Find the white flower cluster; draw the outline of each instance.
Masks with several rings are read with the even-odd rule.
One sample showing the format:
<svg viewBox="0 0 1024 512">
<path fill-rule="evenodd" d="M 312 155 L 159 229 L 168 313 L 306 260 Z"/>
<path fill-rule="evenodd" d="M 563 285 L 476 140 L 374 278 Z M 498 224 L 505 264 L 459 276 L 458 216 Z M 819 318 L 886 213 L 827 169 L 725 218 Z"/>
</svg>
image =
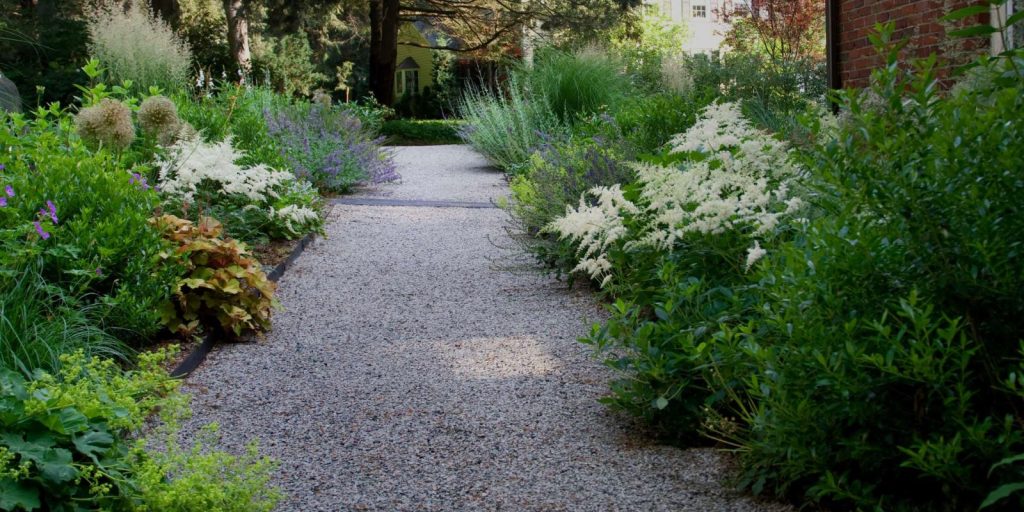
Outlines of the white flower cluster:
<svg viewBox="0 0 1024 512">
<path fill-rule="evenodd" d="M 585 272 L 595 279 L 603 277 L 602 286 L 610 280 L 608 273 L 612 266 L 606 255 L 607 248 L 626 235 L 627 230 L 623 223 L 623 213 L 639 214 L 640 210 L 631 202 L 624 198 L 619 184 L 609 187 L 595 187 L 582 197 L 578 208 L 567 207 L 566 215 L 557 219 L 548 226 L 545 230 L 558 233 L 562 239 L 568 238 L 577 243 L 582 257 L 574 272 Z M 596 197 L 595 205 L 589 205 L 586 200 L 586 194 Z"/>
<path fill-rule="evenodd" d="M 270 208 L 270 218 L 280 220 L 288 231 L 293 235 L 298 235 L 304 232 L 301 228 L 307 225 L 316 223 L 319 219 L 319 213 L 311 208 L 295 205 L 290 205 L 280 209 Z"/>
<path fill-rule="evenodd" d="M 643 196 L 649 203 L 648 211 L 652 213 L 657 227 L 646 240 L 663 248 L 670 248 L 677 239 L 689 232 L 716 234 L 742 226 L 752 226 L 755 237 L 774 230 L 782 216 L 793 213 L 802 206 L 800 197 L 790 197 L 788 182 L 803 173 L 792 163 L 787 145 L 753 126 L 743 117 L 738 103 L 726 103 L 709 105 L 695 125 L 685 133 L 675 137 L 672 142 L 672 153 L 697 153 L 695 161 L 683 170 L 653 166 L 637 166 L 640 181 L 644 183 Z"/>
<path fill-rule="evenodd" d="M 243 168 L 234 162 L 242 156 L 232 147 L 230 137 L 219 143 L 207 143 L 196 137 L 195 139 L 179 141 L 170 148 L 168 158 L 157 162 L 161 167 L 159 178 L 161 190 L 168 194 L 176 195 L 187 201 L 191 201 L 198 187 L 205 182 L 215 184 L 223 195 L 243 195 L 253 202 L 262 203 L 277 196 L 275 188 L 294 179 L 294 175 L 285 171 L 276 171 L 262 164 L 248 168 Z"/>
<path fill-rule="evenodd" d="M 635 224 L 642 232 L 626 233 L 621 213 L 638 214 L 640 208 L 624 199 L 618 187 L 592 189 L 589 193 L 598 199 L 592 207 L 582 199 L 578 209 L 569 208 L 566 215 L 553 222 L 547 229 L 580 244 L 579 250 L 583 258 L 575 270 L 586 271 L 593 279 L 607 274 L 611 269 L 605 250 L 616 240 L 629 239 L 625 248 L 650 246 L 662 250 L 671 250 L 679 239 L 689 233 L 719 234 L 730 230 L 749 228 L 748 235 L 761 236 L 774 230 L 783 216 L 791 215 L 802 207 L 801 198 L 790 195 L 790 183 L 804 174 L 792 161 L 786 144 L 755 128 L 743 117 L 737 104 L 727 103 L 708 106 L 692 129 L 672 139 L 672 152 L 689 154 L 684 169 L 636 164 L 644 207 L 642 214 Z M 748 251 L 748 267 L 766 254 L 757 241 Z"/>
</svg>

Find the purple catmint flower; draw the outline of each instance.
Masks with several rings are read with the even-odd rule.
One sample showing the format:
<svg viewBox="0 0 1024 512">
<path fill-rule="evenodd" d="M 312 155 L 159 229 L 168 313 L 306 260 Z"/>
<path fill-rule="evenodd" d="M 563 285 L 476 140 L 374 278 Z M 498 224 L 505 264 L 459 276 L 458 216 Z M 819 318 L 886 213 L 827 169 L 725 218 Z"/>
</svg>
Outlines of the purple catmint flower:
<svg viewBox="0 0 1024 512">
<path fill-rule="evenodd" d="M 55 226 L 59 221 L 57 215 L 56 207 L 52 201 L 48 200 L 46 204 L 49 211 L 49 216 Z"/>
<path fill-rule="evenodd" d="M 40 221 L 34 221 L 34 225 L 37 232 L 41 239 L 46 240 L 50 238 L 50 233 L 46 232 L 41 225 Z"/>
<path fill-rule="evenodd" d="M 13 197 L 15 196 L 15 192 L 12 186 L 8 184 L 5 188 L 5 192 L 8 197 Z M 1 169 L 3 167 L 1 166 L 0 166 Z"/>
</svg>

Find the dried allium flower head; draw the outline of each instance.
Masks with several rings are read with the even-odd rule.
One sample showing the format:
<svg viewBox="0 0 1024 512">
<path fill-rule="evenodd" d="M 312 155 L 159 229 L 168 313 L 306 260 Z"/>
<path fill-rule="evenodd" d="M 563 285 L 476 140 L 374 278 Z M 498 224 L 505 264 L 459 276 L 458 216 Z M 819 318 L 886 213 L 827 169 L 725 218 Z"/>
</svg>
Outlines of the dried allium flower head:
<svg viewBox="0 0 1024 512">
<path fill-rule="evenodd" d="M 191 141 L 199 137 L 199 132 L 190 123 L 183 121 L 178 124 L 178 129 L 173 140 L 168 145 L 172 145 L 178 142 L 185 141 Z"/>
<path fill-rule="evenodd" d="M 312 98 L 312 102 L 322 105 L 326 107 L 330 107 L 333 101 L 331 96 L 327 92 L 322 89 L 318 89 L 313 92 Z"/>
<path fill-rule="evenodd" d="M 135 138 L 135 129 L 132 119 L 130 109 L 122 103 L 108 98 L 103 100 L 97 105 L 81 110 L 76 117 L 77 134 L 88 144 L 95 146 L 100 145 L 115 149 L 123 149 L 129 146 Z"/>
<path fill-rule="evenodd" d="M 148 98 L 141 103 L 138 113 L 139 124 L 144 134 L 156 136 L 160 144 L 167 145 L 172 144 L 176 140 L 181 128 L 176 106 L 168 97 L 157 95 Z"/>
</svg>

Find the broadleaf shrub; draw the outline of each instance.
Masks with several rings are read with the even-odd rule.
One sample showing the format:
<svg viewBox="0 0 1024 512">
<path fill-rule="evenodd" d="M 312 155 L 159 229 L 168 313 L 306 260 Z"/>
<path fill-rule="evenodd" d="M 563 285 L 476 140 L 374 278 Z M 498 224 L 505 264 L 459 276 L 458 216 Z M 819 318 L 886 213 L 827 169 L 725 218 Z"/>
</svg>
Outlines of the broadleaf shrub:
<svg viewBox="0 0 1024 512">
<path fill-rule="evenodd" d="M 1024 242 L 1021 167 L 1024 157 L 1024 103 L 1019 70 L 1002 59 L 1021 59 L 1019 52 L 979 63 L 1001 79 L 977 81 L 950 94 L 935 86 L 934 60 L 921 61 L 913 73 L 899 68 L 891 26 L 875 37 L 890 64 L 874 72 L 871 89 L 841 94 L 842 119 L 810 122 L 797 151 L 759 135 L 752 122 L 731 122 L 742 117 L 736 105 L 720 124 L 701 121 L 670 144 L 675 152 L 639 166 L 637 183 L 598 188 L 550 227 L 578 249 L 578 270 L 605 282 L 605 291 L 616 297 L 609 321 L 587 338 L 622 375 L 606 401 L 658 424 L 669 438 L 686 442 L 716 441 L 739 452 L 739 484 L 746 489 L 829 509 L 918 511 L 1015 510 L 1022 508 L 1020 457 L 1024 445 L 1020 372 L 1024 271 L 1018 250 Z M 768 100 L 760 105 L 785 112 L 790 106 Z"/>
<path fill-rule="evenodd" d="M 19 115 L 12 115 L 0 120 L 0 152 L 8 157 L 0 171 L 0 185 L 5 189 L 0 208 L 0 243 L 4 248 L 0 261 L 5 269 L 24 268 L 37 260 L 41 261 L 38 271 L 47 283 L 59 287 L 70 297 L 103 304 L 102 308 L 90 309 L 100 325 L 124 341 L 139 342 L 149 339 L 160 326 L 155 307 L 168 298 L 178 270 L 160 263 L 159 255 L 166 247 L 159 233 L 146 222 L 158 204 L 158 194 L 135 182 L 131 172 L 124 169 L 116 156 L 105 150 L 92 151 L 75 134 L 74 120 L 69 113 L 55 107 L 38 111 L 31 120 Z"/>
</svg>

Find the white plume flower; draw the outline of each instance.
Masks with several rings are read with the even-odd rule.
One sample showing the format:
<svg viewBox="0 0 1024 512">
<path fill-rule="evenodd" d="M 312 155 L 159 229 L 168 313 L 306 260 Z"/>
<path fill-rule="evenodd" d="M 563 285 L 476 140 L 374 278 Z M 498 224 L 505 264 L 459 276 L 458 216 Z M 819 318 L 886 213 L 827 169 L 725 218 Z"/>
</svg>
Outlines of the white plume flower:
<svg viewBox="0 0 1024 512">
<path fill-rule="evenodd" d="M 246 168 L 240 166 L 234 162 L 243 156 L 232 147 L 230 137 L 219 143 L 206 143 L 197 137 L 191 140 L 180 140 L 168 149 L 168 158 L 156 162 L 160 166 L 159 183 L 162 191 L 190 201 L 199 186 L 205 182 L 218 187 L 221 193 L 227 195 L 240 194 L 255 202 L 261 202 L 277 197 L 276 187 L 294 179 L 294 175 L 289 172 L 274 170 L 262 164 Z"/>
</svg>

